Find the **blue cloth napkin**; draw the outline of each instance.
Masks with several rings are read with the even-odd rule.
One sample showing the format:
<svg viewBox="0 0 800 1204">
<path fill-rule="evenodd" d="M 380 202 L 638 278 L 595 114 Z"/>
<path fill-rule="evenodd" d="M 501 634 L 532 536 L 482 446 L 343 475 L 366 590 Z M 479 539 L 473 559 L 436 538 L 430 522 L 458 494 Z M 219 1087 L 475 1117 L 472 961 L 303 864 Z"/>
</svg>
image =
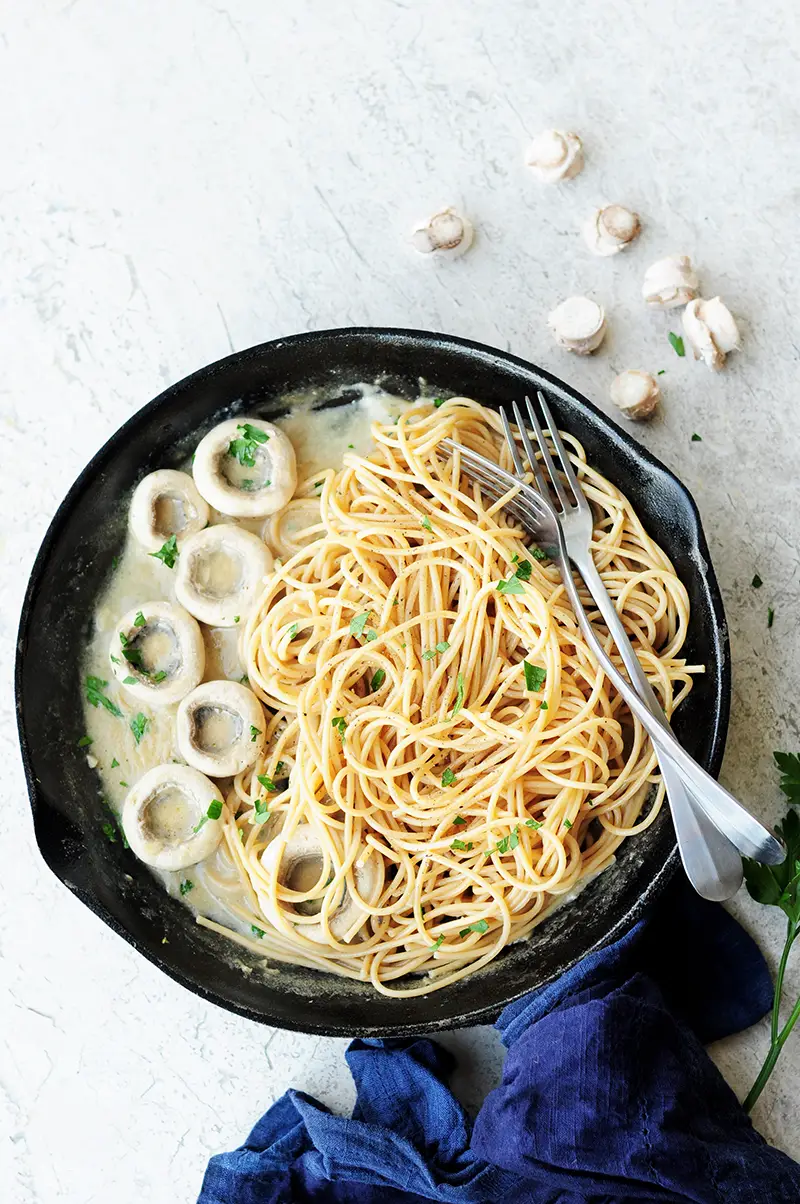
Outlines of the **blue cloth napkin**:
<svg viewBox="0 0 800 1204">
<path fill-rule="evenodd" d="M 306 1094 L 291 1089 L 266 1112 L 240 1149 L 210 1159 L 198 1204 L 401 1204 L 434 1200 L 462 1204 L 608 1204 L 650 1201 L 702 1204 L 799 1204 L 800 1165 L 763 1142 L 702 1045 L 751 1025 L 770 1009 L 772 992 L 766 965 L 753 941 L 721 907 L 702 901 L 681 880 L 671 887 L 652 915 L 615 943 L 590 956 L 555 983 L 505 1008 L 496 1025 L 508 1050 L 501 1085 L 489 1093 L 473 1125 L 446 1085 L 453 1058 L 431 1039 L 354 1039 L 345 1055 L 358 1092 L 352 1118 L 336 1117 Z"/>
</svg>

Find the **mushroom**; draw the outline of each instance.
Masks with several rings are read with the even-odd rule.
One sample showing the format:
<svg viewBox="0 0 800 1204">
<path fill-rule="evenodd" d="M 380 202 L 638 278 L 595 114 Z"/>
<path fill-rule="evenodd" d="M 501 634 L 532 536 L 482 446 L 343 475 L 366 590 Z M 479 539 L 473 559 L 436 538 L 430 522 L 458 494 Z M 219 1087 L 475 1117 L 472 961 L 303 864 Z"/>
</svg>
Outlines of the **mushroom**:
<svg viewBox="0 0 800 1204">
<path fill-rule="evenodd" d="M 216 785 L 194 768 L 166 762 L 147 771 L 129 791 L 124 801 L 122 813 L 122 826 L 129 845 L 138 858 L 152 867 L 162 870 L 182 870 L 203 860 L 215 851 L 221 839 L 223 826 L 221 820 L 223 806 Z"/>
<path fill-rule="evenodd" d="M 641 229 L 640 219 L 637 214 L 621 205 L 613 204 L 596 210 L 584 225 L 583 230 L 585 239 L 589 247 L 595 254 L 605 257 L 617 254 L 637 238 Z"/>
<path fill-rule="evenodd" d="M 213 428 L 201 441 L 196 450 L 193 465 L 194 482 L 207 503 L 226 515 L 242 518 L 262 517 L 280 510 L 292 496 L 297 485 L 295 452 L 290 440 L 279 428 L 264 420 L 252 419 L 231 419 Z"/>
<path fill-rule="evenodd" d="M 183 699 L 178 709 L 176 723 L 176 734 L 179 753 L 191 767 L 212 778 L 234 776 L 255 762 L 264 751 L 266 724 L 262 707 L 256 695 L 244 685 L 234 681 L 216 680 L 201 684 Z"/>
<path fill-rule="evenodd" d="M 539 134 L 530 145 L 526 154 L 526 163 L 543 182 L 553 183 L 572 178 L 582 170 L 584 163 L 581 139 L 576 133 L 551 129 Z"/>
<path fill-rule="evenodd" d="M 221 524 L 207 528 L 186 540 L 177 564 L 175 592 L 179 602 L 197 619 L 212 626 L 232 627 L 247 617 L 256 600 L 265 576 L 272 571 L 273 557 L 266 545 L 253 533 L 231 524 Z"/>
<path fill-rule="evenodd" d="M 709 300 L 695 299 L 688 304 L 682 318 L 684 333 L 696 359 L 701 359 L 716 372 L 724 365 L 727 353 L 740 347 L 740 334 L 734 318 L 719 296 Z"/>
<path fill-rule="evenodd" d="M 417 251 L 423 254 L 438 253 L 450 258 L 454 258 L 462 254 L 471 246 L 474 235 L 474 229 L 469 219 L 458 213 L 452 206 L 438 212 L 415 228 L 411 237 L 412 244 Z"/>
<path fill-rule="evenodd" d="M 167 706 L 178 702 L 199 684 L 205 671 L 205 647 L 199 623 L 182 606 L 159 600 L 144 603 L 125 614 L 116 624 L 109 649 L 112 672 L 129 694 L 153 707 Z"/>
<path fill-rule="evenodd" d="M 129 527 L 138 542 L 147 553 L 156 553 L 173 534 L 179 543 L 206 526 L 209 516 L 207 503 L 200 495 L 191 476 L 178 470 L 161 469 L 147 475 L 137 486 L 132 496 L 129 511 Z"/>
<path fill-rule="evenodd" d="M 278 875 L 279 886 L 301 893 L 309 893 L 320 880 L 324 864 L 323 845 L 309 823 L 299 825 L 288 839 L 278 835 L 271 840 L 261 856 L 261 864 L 268 873 Z M 350 943 L 362 928 L 368 914 L 350 894 L 345 883 L 339 883 L 328 916 L 329 931 L 339 941 Z M 362 898 L 372 903 L 380 890 L 382 882 L 378 858 L 368 856 L 364 862 L 355 862 L 353 872 L 356 888 Z M 298 916 L 312 917 L 321 911 L 324 898 L 331 885 L 326 883 L 319 894 L 293 904 L 287 900 L 277 900 L 277 908 L 284 913 L 288 911 Z M 317 943 L 328 943 L 322 924 L 318 922 L 298 922 L 296 926 L 300 934 Z M 280 924 L 280 916 L 275 914 L 275 907 L 266 893 L 259 892 L 259 899 L 265 915 L 276 925 Z"/>
<path fill-rule="evenodd" d="M 626 370 L 615 377 L 610 388 L 611 400 L 621 411 L 626 418 L 635 419 L 643 419 L 650 415 L 660 399 L 660 389 L 655 377 L 646 372 L 638 370 Z"/>
<path fill-rule="evenodd" d="M 654 263 L 646 270 L 642 291 L 646 303 L 651 307 L 665 309 L 674 308 L 686 304 L 698 296 L 699 282 L 689 257 L 685 255 L 672 255 Z"/>
<path fill-rule="evenodd" d="M 597 349 L 603 340 L 607 329 L 603 308 L 595 302 L 585 297 L 572 297 L 563 302 L 550 313 L 548 320 L 549 326 L 557 342 L 563 347 L 577 354 L 587 355 Z"/>
</svg>

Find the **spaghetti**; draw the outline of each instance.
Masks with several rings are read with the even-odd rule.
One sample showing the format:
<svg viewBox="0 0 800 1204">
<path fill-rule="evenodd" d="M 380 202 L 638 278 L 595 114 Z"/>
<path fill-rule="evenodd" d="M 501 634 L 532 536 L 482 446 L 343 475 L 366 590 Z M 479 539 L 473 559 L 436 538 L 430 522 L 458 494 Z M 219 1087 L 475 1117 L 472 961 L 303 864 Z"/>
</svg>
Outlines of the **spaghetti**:
<svg viewBox="0 0 800 1204">
<path fill-rule="evenodd" d="M 206 919 L 205 923 L 277 961 L 305 965 L 372 983 L 383 994 L 413 996 L 446 986 L 482 967 L 540 923 L 556 903 L 611 863 L 620 841 L 653 823 L 664 796 L 654 754 L 645 734 L 605 679 L 582 638 L 557 569 L 496 503 L 465 478 L 439 444 L 448 436 L 513 470 L 497 414 L 468 399 L 456 398 L 438 406 L 418 404 L 393 424 L 372 426 L 376 449 L 368 458 L 348 453 L 343 469 L 322 474 L 321 517 L 306 543 L 293 531 L 293 554 L 272 574 L 241 638 L 250 684 L 273 714 L 264 761 L 236 778 L 224 813 L 229 875 L 244 888 L 240 918 L 252 923 L 253 941 Z M 697 668 L 680 657 L 688 622 L 688 596 L 664 552 L 648 537 L 627 499 L 587 463 L 580 443 L 565 434 L 572 461 L 596 515 L 592 554 L 668 716 L 687 694 Z M 606 632 L 587 595 L 586 606 L 599 632 Z"/>
</svg>

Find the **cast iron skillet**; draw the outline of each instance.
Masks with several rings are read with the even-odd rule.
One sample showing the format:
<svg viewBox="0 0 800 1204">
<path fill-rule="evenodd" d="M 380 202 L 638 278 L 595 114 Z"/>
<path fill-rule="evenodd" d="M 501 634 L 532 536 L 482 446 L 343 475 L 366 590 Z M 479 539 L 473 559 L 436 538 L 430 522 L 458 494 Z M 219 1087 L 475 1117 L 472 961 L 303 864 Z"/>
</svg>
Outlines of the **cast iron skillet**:
<svg viewBox="0 0 800 1204">
<path fill-rule="evenodd" d="M 49 867 L 94 913 L 167 974 L 201 996 L 244 1016 L 286 1028 L 328 1035 L 380 1035 L 414 1033 L 493 1020 L 503 1005 L 555 978 L 595 948 L 621 935 L 656 897 L 676 867 L 674 836 L 666 807 L 654 825 L 622 847 L 615 864 L 524 941 L 512 947 L 488 967 L 451 987 L 406 1001 L 377 995 L 370 987 L 299 968 L 264 975 L 256 958 L 195 924 L 189 911 L 168 896 L 130 852 L 104 838 L 97 778 L 76 744 L 83 731 L 79 662 L 93 608 L 124 540 L 126 516 L 122 500 L 144 473 L 180 463 L 205 429 L 234 412 L 276 417 L 282 394 L 318 385 L 329 405 L 347 398 L 347 385 L 376 380 L 400 396 L 417 397 L 421 379 L 437 394 L 467 394 L 493 406 L 543 387 L 551 398 L 561 426 L 582 439 L 591 462 L 629 495 L 647 528 L 671 556 L 689 592 L 692 613 L 687 656 L 708 668 L 675 718 L 675 730 L 687 749 L 711 772 L 719 771 L 731 698 L 728 644 L 722 604 L 695 504 L 681 482 L 573 389 L 532 365 L 486 346 L 443 335 L 403 330 L 358 328 L 303 334 L 254 347 L 213 364 L 174 385 L 135 414 L 100 450 L 72 487 L 53 520 L 35 562 L 23 606 L 18 645 L 16 692 L 20 738 L 38 845 Z"/>
</svg>

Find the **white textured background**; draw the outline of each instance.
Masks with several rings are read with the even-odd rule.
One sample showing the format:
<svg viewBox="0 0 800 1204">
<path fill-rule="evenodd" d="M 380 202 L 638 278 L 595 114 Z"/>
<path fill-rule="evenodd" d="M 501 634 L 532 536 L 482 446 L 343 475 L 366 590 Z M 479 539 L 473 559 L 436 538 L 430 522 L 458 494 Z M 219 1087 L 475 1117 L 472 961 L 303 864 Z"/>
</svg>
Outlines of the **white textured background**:
<svg viewBox="0 0 800 1204">
<path fill-rule="evenodd" d="M 626 367 L 665 368 L 663 414 L 639 434 L 692 488 L 703 513 L 730 620 L 737 687 L 724 778 L 767 818 L 782 811 L 770 750 L 800 747 L 798 621 L 798 206 L 800 202 L 798 12 L 792 1 L 667 0 L 661 3 L 426 0 L 168 0 L 1 0 L 0 7 L 0 499 L 2 503 L 0 607 L 3 671 L 0 897 L 0 1196 L 4 1201 L 136 1204 L 194 1199 L 208 1154 L 237 1144 L 266 1105 L 291 1083 L 343 1108 L 351 1095 L 340 1042 L 270 1031 L 205 1005 L 141 960 L 50 877 L 34 849 L 15 737 L 10 678 L 18 611 L 29 566 L 56 505 L 80 468 L 120 422 L 167 384 L 231 350 L 294 331 L 355 323 L 408 325 L 454 332 L 505 347 L 567 377 L 604 406 L 612 374 Z M 674 355 L 665 338 L 677 320 L 644 312 L 638 290 L 648 262 L 672 251 L 692 253 L 707 296 L 720 291 L 740 320 L 746 348 L 719 377 Z M 591 291 L 609 310 L 611 334 L 599 355 L 582 362 L 555 349 L 543 325 L 547 309 L 573 291 Z M 479 230 L 475 248 L 457 263 L 435 266 L 408 250 L 408 226 L 443 203 L 464 204 Z M 586 172 L 562 188 L 539 187 L 521 164 L 526 140 L 551 123 L 580 131 L 586 145 Z M 591 258 L 575 229 L 594 204 L 616 200 L 638 209 L 646 227 L 638 245 L 613 261 Z M 755 1120 L 769 1138 L 798 1156 L 800 1033 L 764 1095 Z M 447 1039 L 463 1055 L 463 1094 L 475 1106 L 499 1068 L 498 1044 L 488 1028 Z M 734 1088 L 746 1091 L 766 1048 L 764 1024 L 714 1052 Z M 734 906 L 775 958 L 782 921 L 742 898 Z M 800 953 L 788 985 L 800 991 Z M 765 581 L 758 593 L 749 584 L 756 568 Z"/>
</svg>

